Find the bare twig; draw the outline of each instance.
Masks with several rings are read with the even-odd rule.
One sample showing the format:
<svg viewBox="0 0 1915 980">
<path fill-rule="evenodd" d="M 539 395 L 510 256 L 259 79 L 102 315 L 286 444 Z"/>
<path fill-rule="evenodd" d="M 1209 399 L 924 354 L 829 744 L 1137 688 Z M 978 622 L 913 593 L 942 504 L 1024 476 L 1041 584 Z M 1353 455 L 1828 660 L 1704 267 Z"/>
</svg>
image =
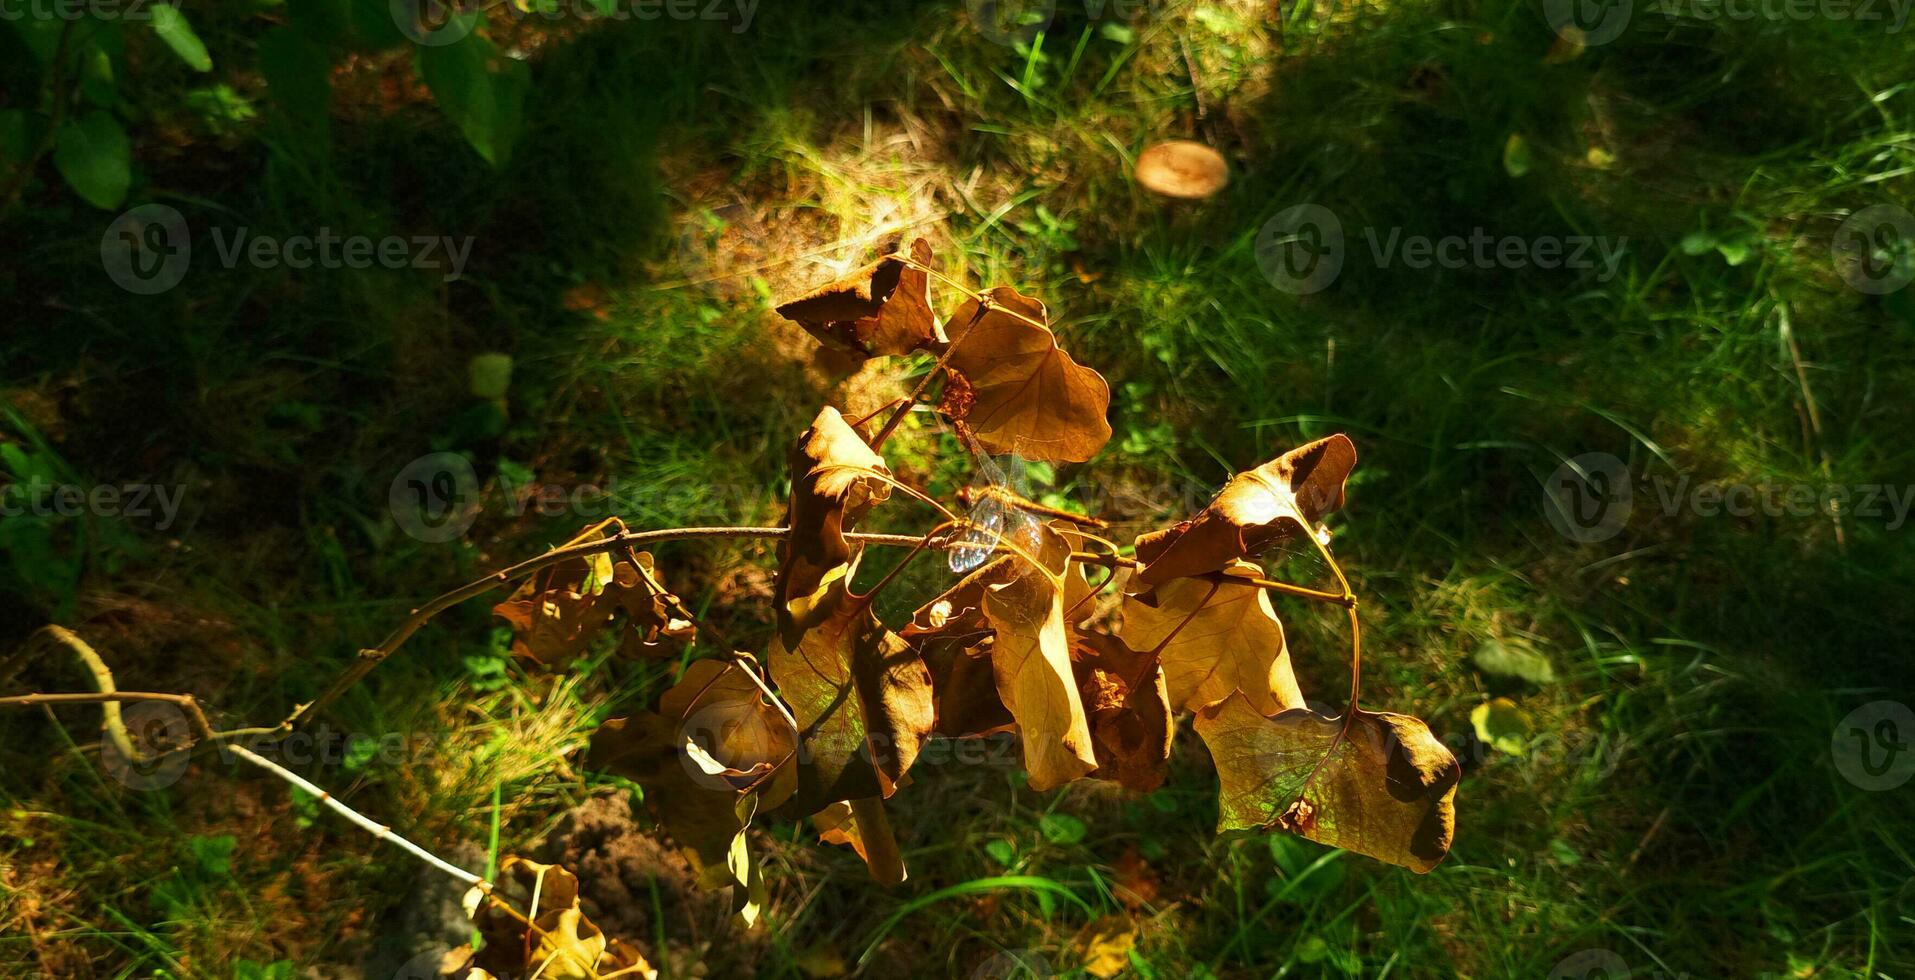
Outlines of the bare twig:
<svg viewBox="0 0 1915 980">
<path fill-rule="evenodd" d="M 437 856 L 393 831 L 391 827 L 376 822 L 352 809 L 316 785 L 278 764 L 240 745 L 228 745 L 227 751 L 317 798 L 318 802 L 344 817 L 350 822 L 371 834 L 375 840 L 389 840 L 396 846 L 424 862 L 467 885 L 480 887 L 489 894 L 492 888 L 492 883 Z"/>
</svg>

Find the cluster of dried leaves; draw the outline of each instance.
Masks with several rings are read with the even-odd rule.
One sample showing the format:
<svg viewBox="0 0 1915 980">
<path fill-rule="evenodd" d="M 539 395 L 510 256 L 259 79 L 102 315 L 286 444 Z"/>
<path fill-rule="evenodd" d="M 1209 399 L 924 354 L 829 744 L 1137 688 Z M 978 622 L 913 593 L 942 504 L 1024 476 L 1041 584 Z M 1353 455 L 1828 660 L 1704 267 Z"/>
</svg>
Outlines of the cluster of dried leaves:
<svg viewBox="0 0 1915 980">
<path fill-rule="evenodd" d="M 607 937 L 581 910 L 578 878 L 563 868 L 511 856 L 502 863 L 497 881 L 492 888 L 476 887 L 468 892 L 463 905 L 483 941 L 475 955 L 470 946 L 447 953 L 439 972 L 469 980 L 494 980 L 501 977 L 537 977 L 543 980 L 610 980 L 618 977 L 651 980 L 658 974 L 637 948 L 622 940 Z"/>
<path fill-rule="evenodd" d="M 852 588 L 865 549 L 846 535 L 894 493 L 928 500 L 893 477 L 878 450 L 923 386 L 874 434 L 826 406 L 790 451 L 792 494 L 776 579 L 776 629 L 761 659 L 743 651 L 691 661 L 654 709 L 610 721 L 592 739 L 589 764 L 629 777 L 711 886 L 731 885 L 739 915 L 755 921 L 764 887 L 745 833 L 760 813 L 810 817 L 823 841 L 852 846 L 880 882 L 898 883 L 907 873 L 884 808 L 929 740 L 1016 732 L 1031 787 L 1043 791 L 1086 777 L 1149 792 L 1164 781 L 1176 715 L 1190 711 L 1220 775 L 1220 832 L 1276 828 L 1426 873 L 1448 852 L 1459 765 L 1419 719 L 1357 708 L 1335 718 L 1307 708 L 1276 616 L 1256 557 L 1288 538 L 1312 543 L 1334 567 L 1319 520 L 1340 506 L 1356 452 L 1347 437 L 1331 435 L 1236 476 L 1196 516 L 1136 539 L 1132 558 L 1086 530 L 1097 525 L 1029 505 L 1048 518 L 1021 539 L 986 539 L 992 557 L 892 630 L 872 611 L 872 595 Z M 1006 286 L 970 294 L 942 324 L 931 306 L 932 253 L 922 240 L 778 309 L 824 343 L 861 357 L 933 354 L 943 385 L 934 405 L 972 450 L 1066 463 L 1090 460 L 1109 439 L 1107 382 L 1059 347 L 1043 304 Z M 576 657 L 597 631 L 619 622 L 622 650 L 639 657 L 677 656 L 692 639 L 692 618 L 658 581 L 648 555 L 631 553 L 557 565 L 495 610 L 515 628 L 519 653 L 550 665 Z M 919 540 L 919 548 L 958 548 L 978 527 L 944 510 L 947 519 Z M 1122 579 L 1121 627 L 1091 624 L 1095 594 Z M 1084 568 L 1110 569 L 1094 589 Z M 1331 599 L 1354 609 L 1347 585 Z"/>
</svg>

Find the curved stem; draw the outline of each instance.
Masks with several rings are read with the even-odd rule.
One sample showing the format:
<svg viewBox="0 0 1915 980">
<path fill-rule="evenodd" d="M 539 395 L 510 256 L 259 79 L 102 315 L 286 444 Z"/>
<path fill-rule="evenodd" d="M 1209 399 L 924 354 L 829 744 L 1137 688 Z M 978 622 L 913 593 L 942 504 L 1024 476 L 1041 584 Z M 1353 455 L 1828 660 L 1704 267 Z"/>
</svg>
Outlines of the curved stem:
<svg viewBox="0 0 1915 980">
<path fill-rule="evenodd" d="M 1238 579 L 1243 584 L 1251 585 L 1270 591 L 1305 599 L 1349 607 L 1355 605 L 1356 597 L 1349 594 L 1331 593 L 1261 577 Z M 1125 556 L 1073 551 L 1070 557 L 1072 561 L 1082 564 L 1097 565 L 1114 569 L 1120 567 L 1134 569 L 1142 568 L 1145 563 Z"/>
<path fill-rule="evenodd" d="M 1351 686 L 1348 705 L 1344 713 L 1341 726 L 1298 789 L 1295 798 L 1277 818 L 1277 822 L 1285 823 L 1304 805 L 1306 796 L 1316 777 L 1349 734 L 1359 711 L 1361 683 L 1361 644 L 1360 621 L 1356 605 L 1356 597 L 1345 574 L 1325 543 L 1309 530 L 1306 523 L 1305 532 L 1335 575 L 1347 601 L 1346 609 L 1351 629 Z"/>
</svg>

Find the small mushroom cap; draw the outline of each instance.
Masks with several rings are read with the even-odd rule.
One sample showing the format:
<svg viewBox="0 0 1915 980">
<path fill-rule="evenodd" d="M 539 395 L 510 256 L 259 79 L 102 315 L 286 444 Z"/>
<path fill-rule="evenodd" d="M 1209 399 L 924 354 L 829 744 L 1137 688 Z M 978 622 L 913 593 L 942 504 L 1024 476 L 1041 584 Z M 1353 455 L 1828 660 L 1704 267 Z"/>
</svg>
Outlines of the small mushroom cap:
<svg viewBox="0 0 1915 980">
<path fill-rule="evenodd" d="M 1225 160 L 1217 151 L 1204 144 L 1185 140 L 1159 142 L 1147 148 L 1137 158 L 1135 174 L 1138 183 L 1156 193 L 1173 198 L 1200 199 L 1213 195 L 1228 183 L 1229 173 Z"/>
</svg>

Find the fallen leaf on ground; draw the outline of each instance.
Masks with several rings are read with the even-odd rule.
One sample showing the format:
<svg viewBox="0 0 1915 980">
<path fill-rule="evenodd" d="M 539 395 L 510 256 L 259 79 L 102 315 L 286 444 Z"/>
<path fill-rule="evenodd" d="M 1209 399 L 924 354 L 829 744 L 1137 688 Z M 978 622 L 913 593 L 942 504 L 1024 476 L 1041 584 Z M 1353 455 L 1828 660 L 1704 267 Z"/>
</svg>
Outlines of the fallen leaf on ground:
<svg viewBox="0 0 1915 980">
<path fill-rule="evenodd" d="M 493 894 L 530 918 L 532 926 L 487 900 L 478 887 L 466 895 L 467 912 L 486 942 L 470 963 L 477 975 L 536 976 L 558 980 L 595 980 L 601 975 L 624 971 L 619 975 L 652 978 L 657 974 L 637 948 L 629 943 L 610 939 L 579 910 L 579 880 L 565 868 L 510 856 L 501 863 Z"/>
<path fill-rule="evenodd" d="M 1120 974 L 1130 966 L 1130 953 L 1135 947 L 1137 939 L 1137 927 L 1126 916 L 1110 915 L 1096 920 L 1085 927 L 1076 937 L 1075 944 L 1081 958 L 1082 969 L 1089 975 L 1107 980 Z"/>
<path fill-rule="evenodd" d="M 1529 715 L 1510 698 L 1498 697 L 1485 702 L 1472 710 L 1470 717 L 1472 725 L 1479 739 L 1501 753 L 1516 756 L 1523 756 L 1526 752 L 1529 735 L 1533 729 Z"/>
<path fill-rule="evenodd" d="M 1152 145 L 1138 155 L 1134 173 L 1139 184 L 1156 193 L 1180 199 L 1199 199 L 1211 196 L 1227 185 L 1229 176 L 1228 166 L 1221 154 L 1207 145 L 1187 140 L 1169 140 Z"/>
</svg>

